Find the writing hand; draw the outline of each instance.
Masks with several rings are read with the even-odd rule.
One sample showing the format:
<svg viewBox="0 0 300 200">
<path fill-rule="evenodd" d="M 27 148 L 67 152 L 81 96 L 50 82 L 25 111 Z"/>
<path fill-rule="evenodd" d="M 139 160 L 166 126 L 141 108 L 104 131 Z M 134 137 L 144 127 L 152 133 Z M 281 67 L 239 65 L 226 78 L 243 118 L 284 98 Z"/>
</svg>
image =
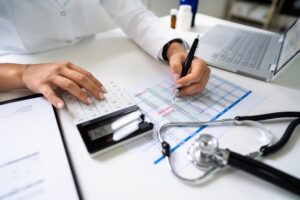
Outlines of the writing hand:
<svg viewBox="0 0 300 200">
<path fill-rule="evenodd" d="M 169 64 L 172 70 L 173 75 L 175 83 L 177 88 L 180 88 L 179 95 L 180 96 L 192 95 L 201 92 L 205 87 L 209 79 L 210 75 L 210 70 L 207 65 L 205 61 L 197 57 L 193 58 L 192 64 L 190 70 L 187 75 L 181 78 L 180 77 L 181 72 L 183 67 L 183 64 L 187 56 L 187 52 L 186 51 L 180 43 L 172 43 L 169 48 L 167 54 L 167 55 L 169 59 Z"/>
</svg>

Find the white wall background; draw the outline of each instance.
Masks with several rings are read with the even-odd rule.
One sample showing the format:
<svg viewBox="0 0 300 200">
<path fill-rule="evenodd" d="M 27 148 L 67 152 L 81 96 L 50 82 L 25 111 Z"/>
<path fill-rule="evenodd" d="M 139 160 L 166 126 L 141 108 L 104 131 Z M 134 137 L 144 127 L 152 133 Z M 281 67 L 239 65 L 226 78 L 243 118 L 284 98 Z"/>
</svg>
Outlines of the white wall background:
<svg viewBox="0 0 300 200">
<path fill-rule="evenodd" d="M 222 18 L 225 16 L 226 11 L 229 0 L 199 0 L 198 11 L 198 12 L 212 16 Z M 145 5 L 156 14 L 159 16 L 164 16 L 169 14 L 171 8 L 178 8 L 179 0 L 144 0 Z"/>
</svg>

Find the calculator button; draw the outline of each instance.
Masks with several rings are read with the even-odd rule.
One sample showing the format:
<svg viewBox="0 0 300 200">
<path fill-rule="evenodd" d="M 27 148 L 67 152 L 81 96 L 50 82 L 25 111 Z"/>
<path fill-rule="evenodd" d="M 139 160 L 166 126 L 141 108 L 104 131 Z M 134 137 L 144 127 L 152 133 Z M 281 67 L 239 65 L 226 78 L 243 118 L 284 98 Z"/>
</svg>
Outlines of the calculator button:
<svg viewBox="0 0 300 200">
<path fill-rule="evenodd" d="M 104 115 L 111 113 L 113 111 L 109 108 L 105 108 L 104 110 L 101 110 L 101 113 Z"/>
<path fill-rule="evenodd" d="M 89 95 L 93 99 L 93 104 L 87 105 L 81 102 L 75 97 L 68 93 L 64 93 L 63 98 L 69 111 L 73 116 L 76 124 L 85 122 L 92 119 L 106 115 L 111 113 L 131 106 L 136 105 L 132 98 L 121 88 L 117 86 L 114 82 L 110 82 L 104 85 L 108 92 L 104 93 L 105 99 L 100 101 Z"/>
</svg>

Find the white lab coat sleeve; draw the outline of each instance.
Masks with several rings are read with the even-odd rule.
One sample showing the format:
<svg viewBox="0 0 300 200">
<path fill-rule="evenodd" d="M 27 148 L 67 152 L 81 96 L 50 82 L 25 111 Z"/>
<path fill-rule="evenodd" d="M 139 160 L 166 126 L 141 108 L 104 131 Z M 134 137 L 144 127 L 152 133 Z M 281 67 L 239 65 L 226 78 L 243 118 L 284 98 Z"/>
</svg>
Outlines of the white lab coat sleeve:
<svg viewBox="0 0 300 200">
<path fill-rule="evenodd" d="M 154 58 L 161 60 L 162 47 L 168 42 L 173 39 L 178 37 L 167 26 L 160 21 L 160 19 L 151 12 L 144 6 L 140 0 L 100 0 L 100 3 L 106 11 L 111 17 L 123 30 L 127 35 L 131 38 L 141 47 Z"/>
</svg>

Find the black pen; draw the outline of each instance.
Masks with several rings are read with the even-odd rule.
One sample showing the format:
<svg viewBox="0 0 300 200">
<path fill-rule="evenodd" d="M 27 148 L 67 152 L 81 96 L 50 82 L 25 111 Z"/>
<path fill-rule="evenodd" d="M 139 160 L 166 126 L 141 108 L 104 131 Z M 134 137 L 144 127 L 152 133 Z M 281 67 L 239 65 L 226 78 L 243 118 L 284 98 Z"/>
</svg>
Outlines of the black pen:
<svg viewBox="0 0 300 200">
<path fill-rule="evenodd" d="M 199 38 L 199 34 L 195 39 L 189 52 L 185 61 L 183 65 L 183 67 L 180 77 L 181 78 L 187 75 L 188 72 L 190 68 L 196 51 L 198 44 Z M 174 100 L 177 96 L 179 92 L 180 88 L 176 88 L 175 95 L 174 93 L 174 98 L 173 98 Z"/>
</svg>

